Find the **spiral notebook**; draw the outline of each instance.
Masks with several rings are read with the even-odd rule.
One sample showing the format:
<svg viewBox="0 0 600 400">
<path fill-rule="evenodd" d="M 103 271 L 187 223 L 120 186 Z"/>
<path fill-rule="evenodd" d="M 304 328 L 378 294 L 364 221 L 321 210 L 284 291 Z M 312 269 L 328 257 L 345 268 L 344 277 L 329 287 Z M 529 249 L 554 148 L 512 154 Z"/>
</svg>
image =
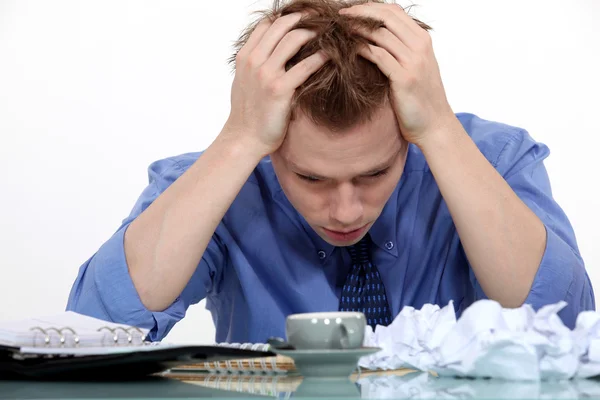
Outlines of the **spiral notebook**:
<svg viewBox="0 0 600 400">
<path fill-rule="evenodd" d="M 173 377 L 181 378 L 186 377 L 193 380 L 195 375 L 199 373 L 250 373 L 277 374 L 286 374 L 296 372 L 296 368 L 292 358 L 281 355 L 276 356 L 229 360 L 205 362 L 179 365 L 167 372 Z M 270 348 L 268 344 L 258 343 L 221 343 L 216 346 L 240 349 L 245 349 L 268 352 Z"/>
<path fill-rule="evenodd" d="M 21 375 L 37 377 L 51 376 L 58 377 L 94 377 L 101 372 L 113 376 L 137 376 L 160 372 L 184 364 L 195 364 L 209 362 L 270 357 L 276 355 L 264 347 L 252 349 L 228 346 L 151 343 L 145 340 L 149 330 L 132 326 L 110 322 L 68 311 L 50 316 L 0 322 L 0 380 L 5 375 Z"/>
</svg>

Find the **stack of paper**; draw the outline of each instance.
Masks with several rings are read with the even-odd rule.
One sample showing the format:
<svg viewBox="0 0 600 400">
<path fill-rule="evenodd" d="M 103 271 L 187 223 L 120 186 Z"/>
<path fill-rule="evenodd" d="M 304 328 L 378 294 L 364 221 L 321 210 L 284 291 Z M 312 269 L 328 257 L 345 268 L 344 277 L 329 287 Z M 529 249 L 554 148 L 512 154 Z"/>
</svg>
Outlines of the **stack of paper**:
<svg viewBox="0 0 600 400">
<path fill-rule="evenodd" d="M 460 319 L 456 319 L 452 302 L 443 308 L 433 305 L 426 305 L 419 310 L 406 306 L 388 327 L 378 326 L 374 332 L 370 327 L 366 328 L 365 345 L 382 347 L 383 351 L 361 359 L 359 366 L 370 369 L 384 369 L 413 368 L 424 371 L 433 371 L 441 376 L 486 377 L 514 380 L 531 380 L 585 378 L 600 375 L 600 314 L 592 311 L 582 312 L 578 317 L 575 330 L 571 330 L 564 325 L 557 313 L 567 304 L 563 302 L 543 307 L 536 312 L 528 304 L 516 309 L 503 309 L 497 301 L 479 300 L 464 311 Z"/>
</svg>

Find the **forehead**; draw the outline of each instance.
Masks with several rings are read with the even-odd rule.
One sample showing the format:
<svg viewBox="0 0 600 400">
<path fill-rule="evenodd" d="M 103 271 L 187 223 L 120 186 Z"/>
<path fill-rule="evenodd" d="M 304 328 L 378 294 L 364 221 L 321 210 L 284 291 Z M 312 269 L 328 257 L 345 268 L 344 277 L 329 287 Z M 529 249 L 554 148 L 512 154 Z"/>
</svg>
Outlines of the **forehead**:
<svg viewBox="0 0 600 400">
<path fill-rule="evenodd" d="M 378 110 L 369 121 L 342 131 L 332 131 L 325 127 L 316 125 L 300 111 L 290 123 L 286 137 L 279 151 L 283 159 L 307 171 L 318 175 L 330 177 L 343 177 L 368 171 L 398 154 L 402 147 L 402 141 L 396 118 L 391 106 L 387 105 Z"/>
</svg>

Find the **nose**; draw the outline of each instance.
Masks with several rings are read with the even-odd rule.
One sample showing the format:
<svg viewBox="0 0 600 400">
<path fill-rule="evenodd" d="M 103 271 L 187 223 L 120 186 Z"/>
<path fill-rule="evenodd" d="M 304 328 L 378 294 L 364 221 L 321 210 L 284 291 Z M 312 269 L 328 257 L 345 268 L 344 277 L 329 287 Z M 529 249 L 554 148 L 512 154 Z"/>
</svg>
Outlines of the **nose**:
<svg viewBox="0 0 600 400">
<path fill-rule="evenodd" d="M 330 218 L 341 228 L 347 227 L 356 228 L 363 215 L 363 206 L 360 198 L 358 189 L 353 184 L 348 182 L 349 183 L 342 183 L 334 190 L 330 204 Z"/>
</svg>

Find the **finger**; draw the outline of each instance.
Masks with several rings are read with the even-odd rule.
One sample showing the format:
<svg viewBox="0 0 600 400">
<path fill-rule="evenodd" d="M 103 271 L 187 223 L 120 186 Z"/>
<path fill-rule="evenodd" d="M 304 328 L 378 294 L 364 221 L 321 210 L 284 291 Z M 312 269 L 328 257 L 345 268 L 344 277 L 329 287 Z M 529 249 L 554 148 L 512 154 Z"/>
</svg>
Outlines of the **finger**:
<svg viewBox="0 0 600 400">
<path fill-rule="evenodd" d="M 378 3 L 365 3 L 367 4 L 358 5 L 340 10 L 340 13 L 348 16 L 361 17 L 366 17 L 382 21 L 387 29 L 403 42 L 409 49 L 418 48 L 419 40 L 417 35 L 412 30 L 407 22 L 396 15 L 396 13 L 390 11 L 389 7 L 384 7 L 389 5 Z"/>
<path fill-rule="evenodd" d="M 285 35 L 283 39 L 278 44 L 271 56 L 264 64 L 265 68 L 272 71 L 283 70 L 286 64 L 293 56 L 297 54 L 301 47 L 317 36 L 317 33 L 311 30 L 305 29 L 294 29 Z"/>
<path fill-rule="evenodd" d="M 276 19 L 270 26 L 252 52 L 250 56 L 253 60 L 253 64 L 258 65 L 262 65 L 270 56 L 278 44 L 287 33 L 300 21 L 302 14 L 300 13 L 292 13 Z"/>
<path fill-rule="evenodd" d="M 418 36 L 423 30 L 417 23 L 413 18 L 408 15 L 403 7 L 398 4 L 374 3 L 370 2 L 362 5 L 365 7 L 374 7 L 381 10 L 383 16 L 391 12 L 393 14 L 406 24 L 406 27 L 416 35 Z"/>
<path fill-rule="evenodd" d="M 377 65 L 384 75 L 386 75 L 391 82 L 400 79 L 401 75 L 404 75 L 405 71 L 394 57 L 386 50 L 380 47 L 372 45 L 368 45 L 363 47 L 359 50 L 359 54 L 366 59 Z"/>
<path fill-rule="evenodd" d="M 378 46 L 388 51 L 401 65 L 406 66 L 410 62 L 412 57 L 410 49 L 399 39 L 386 28 L 379 28 L 378 30 L 372 31 L 361 29 L 360 34 L 374 43 Z"/>
<path fill-rule="evenodd" d="M 325 53 L 319 51 L 301 61 L 284 74 L 280 79 L 280 84 L 289 90 L 295 89 L 304 83 L 308 78 L 322 67 L 329 59 Z"/>
<path fill-rule="evenodd" d="M 417 36 L 425 31 L 412 17 L 408 15 L 404 8 L 398 4 L 388 4 L 394 14 L 401 20 L 403 20 L 406 24 L 411 30 Z"/>
<path fill-rule="evenodd" d="M 257 24 L 245 44 L 240 51 L 242 51 L 247 54 L 250 54 L 252 51 L 260 41 L 269 28 L 273 24 L 267 17 Z"/>
</svg>

